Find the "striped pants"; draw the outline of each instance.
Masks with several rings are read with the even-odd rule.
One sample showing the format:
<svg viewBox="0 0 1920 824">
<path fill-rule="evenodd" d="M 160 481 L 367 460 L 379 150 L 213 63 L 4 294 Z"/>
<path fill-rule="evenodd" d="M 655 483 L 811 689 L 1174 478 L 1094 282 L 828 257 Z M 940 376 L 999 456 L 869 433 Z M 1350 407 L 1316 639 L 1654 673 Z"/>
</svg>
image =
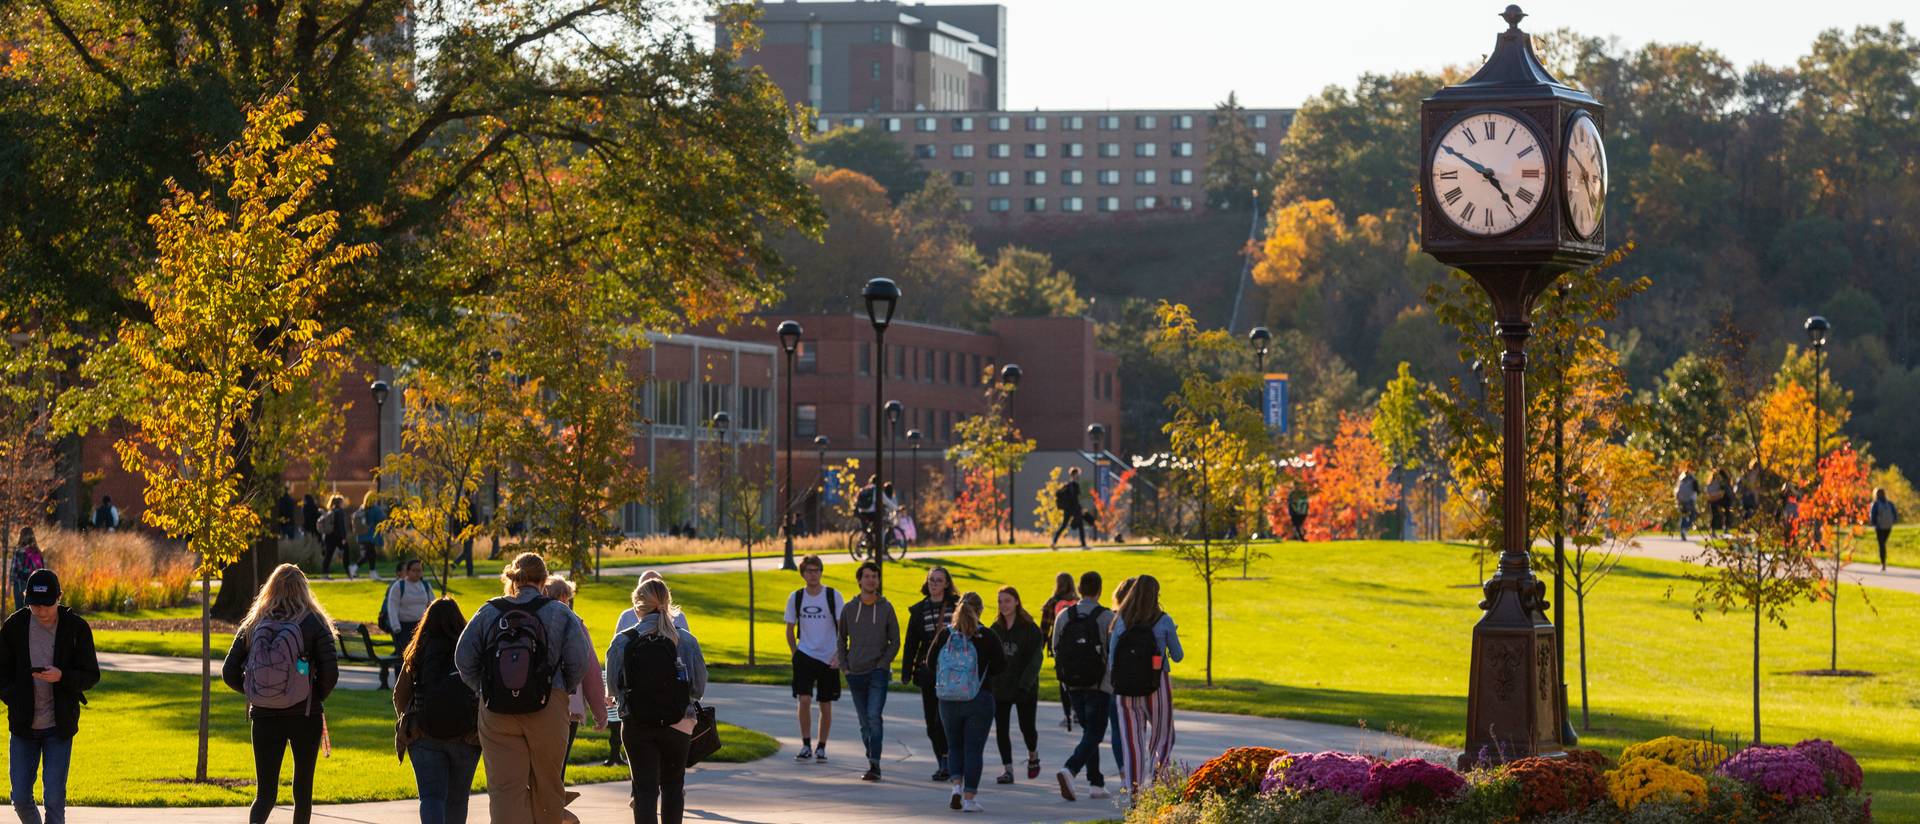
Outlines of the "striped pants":
<svg viewBox="0 0 1920 824">
<path fill-rule="evenodd" d="M 1175 743 L 1170 676 L 1163 669 L 1159 691 L 1144 697 L 1118 696 L 1120 746 L 1122 751 L 1122 770 L 1129 789 L 1136 792 L 1148 786 L 1171 762 L 1171 753 Z"/>
</svg>

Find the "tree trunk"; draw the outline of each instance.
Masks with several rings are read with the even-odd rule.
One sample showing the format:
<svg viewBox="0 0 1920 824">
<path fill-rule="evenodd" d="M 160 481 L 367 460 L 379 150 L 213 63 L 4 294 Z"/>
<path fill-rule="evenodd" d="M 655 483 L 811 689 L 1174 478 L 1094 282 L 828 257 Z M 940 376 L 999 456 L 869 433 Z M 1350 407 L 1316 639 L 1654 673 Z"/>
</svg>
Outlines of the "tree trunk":
<svg viewBox="0 0 1920 824">
<path fill-rule="evenodd" d="M 1837 562 L 1834 578 L 1834 585 L 1830 601 L 1830 625 L 1831 629 L 1830 652 L 1830 671 L 1838 671 L 1837 660 L 1837 606 L 1839 590 L 1839 576 L 1840 570 Z"/>
<path fill-rule="evenodd" d="M 211 604 L 212 616 L 228 622 L 236 622 L 245 615 L 265 579 L 279 563 L 279 550 L 277 538 L 269 535 L 255 538 L 248 550 L 235 562 L 221 570 L 222 588 Z"/>
<path fill-rule="evenodd" d="M 1207 661 L 1206 672 L 1206 686 L 1213 687 L 1214 610 L 1211 581 L 1211 575 L 1207 575 L 1206 580 L 1206 588 L 1207 633 L 1206 652 Z"/>
<path fill-rule="evenodd" d="M 756 641 L 755 637 L 757 617 L 757 603 L 755 599 L 755 574 L 753 562 L 753 541 L 747 541 L 747 565 L 749 592 L 749 626 L 748 663 L 750 667 L 756 664 Z"/>
<path fill-rule="evenodd" d="M 1582 703 L 1582 728 L 1591 731 L 1589 711 L 1587 651 L 1587 642 L 1585 634 L 1584 605 L 1584 594 L 1576 587 L 1576 606 L 1578 629 L 1578 638 L 1580 645 L 1579 667 L 1580 671 L 1580 684 Z"/>
<path fill-rule="evenodd" d="M 202 680 L 199 709 L 197 762 L 195 776 L 196 782 L 205 783 L 208 779 L 211 691 L 211 643 L 210 576 L 202 575 L 202 602 L 201 619 L 202 641 Z"/>
<path fill-rule="evenodd" d="M 1752 695 L 1753 731 L 1752 743 L 1757 746 L 1761 740 L 1761 718 L 1760 697 L 1761 693 L 1760 672 L 1760 640 L 1762 615 L 1761 600 L 1757 592 L 1754 601 L 1754 614 L 1752 664 Z"/>
</svg>

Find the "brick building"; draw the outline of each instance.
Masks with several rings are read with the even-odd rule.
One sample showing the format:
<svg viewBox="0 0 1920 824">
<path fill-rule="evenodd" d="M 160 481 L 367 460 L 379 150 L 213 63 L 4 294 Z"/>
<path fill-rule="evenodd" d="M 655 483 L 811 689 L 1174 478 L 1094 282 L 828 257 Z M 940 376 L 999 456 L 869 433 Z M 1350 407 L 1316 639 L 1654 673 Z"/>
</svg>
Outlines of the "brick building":
<svg viewBox="0 0 1920 824">
<path fill-rule="evenodd" d="M 762 37 L 758 48 L 744 55 L 743 62 L 763 69 L 790 100 L 822 111 L 899 110 L 951 111 L 992 109 L 1004 106 L 1006 77 L 1003 71 L 1007 10 L 998 4 L 946 5 L 907 4 L 882 0 L 801 3 L 789 1 L 756 4 Z M 727 31 L 716 29 L 716 40 L 725 47 Z"/>
</svg>

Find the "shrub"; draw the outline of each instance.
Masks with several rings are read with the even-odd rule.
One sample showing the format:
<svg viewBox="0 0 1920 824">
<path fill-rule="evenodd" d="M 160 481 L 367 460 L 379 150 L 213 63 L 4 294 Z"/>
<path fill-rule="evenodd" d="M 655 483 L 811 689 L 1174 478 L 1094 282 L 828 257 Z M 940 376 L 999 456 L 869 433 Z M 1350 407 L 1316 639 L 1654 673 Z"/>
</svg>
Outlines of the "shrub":
<svg viewBox="0 0 1920 824">
<path fill-rule="evenodd" d="M 45 527 L 37 535 L 48 566 L 60 577 L 63 603 L 81 612 L 102 612 L 174 606 L 188 602 L 193 582 L 193 557 L 177 545 L 158 542 L 136 531 L 97 532 L 73 532 Z"/>
<path fill-rule="evenodd" d="M 1683 768 L 1652 758 L 1641 757 L 1622 760 L 1618 768 L 1605 774 L 1604 778 L 1609 796 L 1621 809 L 1631 811 L 1642 804 L 1650 802 L 1685 802 L 1698 805 L 1706 800 L 1707 788 L 1705 779 Z"/>
<path fill-rule="evenodd" d="M 1418 808 L 1451 798 L 1465 786 L 1465 781 L 1460 775 L 1445 767 L 1414 758 L 1403 758 L 1390 763 L 1375 763 L 1370 768 L 1368 782 L 1361 795 L 1370 804 L 1408 808 Z"/>
<path fill-rule="evenodd" d="M 1522 759 L 1509 764 L 1504 772 L 1520 785 L 1519 812 L 1523 815 L 1541 815 L 1583 809 L 1606 797 L 1606 788 L 1600 772 L 1589 763 L 1568 758 L 1552 759 L 1535 757 Z"/>
<path fill-rule="evenodd" d="M 1798 743 L 1792 748 L 1819 766 L 1827 786 L 1827 794 L 1836 795 L 1861 790 L 1863 783 L 1863 772 L 1855 759 L 1847 752 L 1831 742 L 1823 739 L 1808 739 Z"/>
<path fill-rule="evenodd" d="M 1330 751 L 1274 759 L 1261 785 L 1261 792 L 1289 791 L 1299 793 L 1325 791 L 1359 797 L 1368 784 L 1372 762 L 1365 757 Z"/>
<path fill-rule="evenodd" d="M 1624 749 L 1620 758 L 1621 763 L 1640 758 L 1650 759 L 1683 769 L 1696 775 L 1704 776 L 1709 774 L 1729 756 L 1725 747 L 1712 741 L 1665 736 L 1642 743 L 1631 745 Z"/>
<path fill-rule="evenodd" d="M 1201 765 L 1187 779 L 1182 797 L 1189 802 L 1207 793 L 1229 796 L 1250 794 L 1262 788 L 1262 780 L 1275 760 L 1288 757 L 1287 751 L 1263 747 L 1240 747 L 1230 749 Z"/>
<path fill-rule="evenodd" d="M 1791 747 L 1751 746 L 1739 752 L 1719 767 L 1720 774 L 1739 780 L 1774 800 L 1788 804 L 1819 797 L 1825 788 L 1820 766 L 1807 756 Z"/>
</svg>

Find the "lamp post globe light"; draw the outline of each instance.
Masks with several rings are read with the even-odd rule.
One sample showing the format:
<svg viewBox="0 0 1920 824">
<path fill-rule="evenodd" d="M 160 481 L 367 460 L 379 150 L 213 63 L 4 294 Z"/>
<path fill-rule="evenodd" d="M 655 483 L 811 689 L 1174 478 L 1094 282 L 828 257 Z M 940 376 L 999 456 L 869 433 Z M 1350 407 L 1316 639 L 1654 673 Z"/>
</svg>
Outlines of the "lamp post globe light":
<svg viewBox="0 0 1920 824">
<path fill-rule="evenodd" d="M 917 481 L 920 474 L 918 466 L 918 452 L 924 435 L 918 428 L 906 431 L 906 437 L 910 446 L 910 487 L 908 493 L 908 517 L 914 524 L 916 535 L 918 527 L 917 514 Z"/>
<path fill-rule="evenodd" d="M 794 547 L 794 529 L 797 516 L 794 510 L 796 497 L 794 493 L 793 462 L 796 404 L 792 390 L 797 351 L 803 332 L 802 325 L 791 319 L 778 324 L 777 334 L 786 357 L 785 387 L 786 410 L 785 476 L 781 492 L 782 508 L 782 530 L 784 534 L 783 570 L 795 570 Z"/>
<path fill-rule="evenodd" d="M 1421 103 L 1421 249 L 1440 262 L 1468 272 L 1489 296 L 1494 310 L 1495 333 L 1505 346 L 1499 365 L 1503 373 L 1502 488 L 1520 493 L 1503 496 L 1501 556 L 1496 573 L 1483 584 L 1482 617 L 1473 627 L 1464 768 L 1488 752 L 1501 761 L 1564 752 L 1565 707 L 1559 697 L 1559 642 L 1547 612 L 1546 588 L 1530 568 L 1527 494 L 1526 348 L 1534 303 L 1565 271 L 1589 265 L 1604 254 L 1607 172 L 1602 133 L 1606 109 L 1591 95 L 1560 82 L 1542 65 L 1520 23 L 1526 14 L 1510 4 L 1501 15 L 1508 25 L 1484 65 L 1466 81 L 1440 89 Z"/>
<path fill-rule="evenodd" d="M 1256 376 L 1258 391 L 1261 395 L 1261 402 L 1263 435 L 1267 434 L 1264 409 L 1265 377 L 1265 361 L 1270 349 L 1272 338 L 1271 332 L 1265 326 L 1256 326 L 1248 333 L 1248 341 L 1256 360 Z M 1260 476 L 1260 502 L 1255 514 L 1255 527 L 1250 534 L 1254 538 L 1260 537 L 1265 519 L 1264 515 L 1268 495 L 1266 470 L 1263 466 Z M 1269 449 L 1262 448 L 1262 460 L 1269 459 Z M 1269 437 L 1262 446 L 1269 446 L 1271 442 Z M 1243 560 L 1243 578 L 1247 576 Z"/>
<path fill-rule="evenodd" d="M 1821 428 L 1821 400 L 1823 377 L 1823 363 L 1824 351 L 1831 329 L 1829 321 L 1823 316 L 1816 315 L 1808 318 L 1803 325 L 1808 338 L 1809 346 L 1815 354 L 1815 367 L 1813 379 L 1813 464 L 1810 477 L 1817 482 L 1819 463 L 1822 457 Z"/>
<path fill-rule="evenodd" d="M 885 333 L 891 322 L 902 293 L 895 281 L 884 277 L 876 277 L 868 281 L 863 290 L 862 296 L 876 340 L 874 414 L 873 430 L 874 442 L 874 468 L 876 496 L 884 479 L 884 454 L 881 430 L 884 425 L 884 388 L 886 365 Z M 882 519 L 874 518 L 872 527 L 871 546 L 876 548 L 874 562 L 880 569 L 880 580 L 884 585 L 885 533 Z"/>
<path fill-rule="evenodd" d="M 1096 421 L 1086 426 L 1086 433 L 1091 443 L 1094 456 L 1094 492 L 1096 503 L 1096 515 L 1100 506 L 1105 503 L 1104 484 L 1107 464 L 1104 447 L 1106 428 Z M 1096 521 L 1096 536 L 1100 527 Z"/>
<path fill-rule="evenodd" d="M 374 481 L 376 494 L 381 491 L 383 484 L 379 468 L 384 459 L 384 439 L 385 427 L 384 408 L 389 398 L 391 390 L 389 384 L 382 380 L 375 380 L 368 386 L 376 406 L 376 447 Z"/>
<path fill-rule="evenodd" d="M 889 400 L 884 405 L 885 419 L 887 423 L 887 433 L 888 465 L 886 475 L 891 478 L 898 478 L 897 463 L 898 441 L 900 431 L 900 425 L 904 409 L 903 404 L 897 400 Z"/>
<path fill-rule="evenodd" d="M 1008 438 L 1017 442 L 1017 436 L 1012 429 L 1013 413 L 1011 406 L 1011 398 L 1013 391 L 1017 389 L 1024 372 L 1017 364 L 1009 363 L 1002 367 L 1000 374 L 1001 383 L 1005 386 L 1007 407 L 1005 413 L 1009 428 Z M 1016 543 L 1015 531 L 1017 527 L 1015 495 L 1017 474 L 1020 468 L 1017 464 L 1010 464 L 1008 471 L 1008 498 L 1007 545 Z"/>
</svg>

